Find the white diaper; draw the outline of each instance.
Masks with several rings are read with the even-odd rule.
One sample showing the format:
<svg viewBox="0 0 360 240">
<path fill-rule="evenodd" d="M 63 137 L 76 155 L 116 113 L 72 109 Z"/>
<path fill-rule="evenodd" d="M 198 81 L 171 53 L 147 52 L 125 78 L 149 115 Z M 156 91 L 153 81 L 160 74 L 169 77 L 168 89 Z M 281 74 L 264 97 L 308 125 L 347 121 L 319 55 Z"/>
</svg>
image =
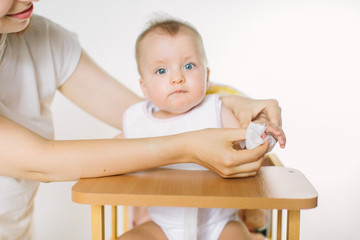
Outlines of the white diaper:
<svg viewBox="0 0 360 240">
<path fill-rule="evenodd" d="M 204 208 L 190 208 L 148 207 L 149 213 L 155 223 L 159 225 L 169 240 L 217 240 L 222 232 L 226 224 L 230 221 L 236 220 L 237 213 L 237 209 Z M 188 213 L 195 212 L 192 210 L 198 210 L 194 216 L 196 219 L 189 217 Z"/>
</svg>

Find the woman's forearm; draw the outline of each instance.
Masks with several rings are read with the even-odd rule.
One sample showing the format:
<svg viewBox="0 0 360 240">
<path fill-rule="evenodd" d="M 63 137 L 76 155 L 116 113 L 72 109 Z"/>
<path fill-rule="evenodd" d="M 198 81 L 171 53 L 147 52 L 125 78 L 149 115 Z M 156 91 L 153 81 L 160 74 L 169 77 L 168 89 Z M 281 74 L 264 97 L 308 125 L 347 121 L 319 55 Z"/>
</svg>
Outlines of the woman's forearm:
<svg viewBox="0 0 360 240">
<path fill-rule="evenodd" d="M 176 151 L 174 136 L 170 137 L 139 139 L 125 139 L 84 140 L 56 141 L 47 140 L 40 148 L 39 153 L 39 157 L 33 160 L 37 167 L 32 170 L 28 169 L 29 177 L 34 179 L 44 181 L 58 181 L 75 180 L 79 178 L 97 177 L 127 173 L 183 161 L 186 159 L 182 151 Z M 41 171 L 36 172 L 36 169 Z"/>
<path fill-rule="evenodd" d="M 237 150 L 233 148 L 233 142 L 243 140 L 245 136 L 245 131 L 241 129 L 207 129 L 175 135 L 154 138 L 132 139 L 76 140 L 59 141 L 46 139 L 11 121 L 0 116 L 0 175 L 18 178 L 22 178 L 46 182 L 53 181 L 67 181 L 82 178 L 104 176 L 127 173 L 174 163 L 187 162 L 197 163 L 215 172 L 224 177 L 244 177 L 254 175 L 261 165 L 262 158 L 268 147 L 268 142 L 251 150 Z"/>
<path fill-rule="evenodd" d="M 46 139 L 7 119 L 0 117 L 0 175 L 47 182 L 52 181 L 62 181 L 75 180 L 80 178 L 95 177 L 126 173 L 178 162 L 186 161 L 184 147 L 182 147 L 183 151 L 178 151 L 177 147 L 181 146 L 185 146 L 184 141 L 177 141 L 182 137 L 176 136 L 159 138 L 135 139 L 73 140 L 59 141 Z"/>
</svg>

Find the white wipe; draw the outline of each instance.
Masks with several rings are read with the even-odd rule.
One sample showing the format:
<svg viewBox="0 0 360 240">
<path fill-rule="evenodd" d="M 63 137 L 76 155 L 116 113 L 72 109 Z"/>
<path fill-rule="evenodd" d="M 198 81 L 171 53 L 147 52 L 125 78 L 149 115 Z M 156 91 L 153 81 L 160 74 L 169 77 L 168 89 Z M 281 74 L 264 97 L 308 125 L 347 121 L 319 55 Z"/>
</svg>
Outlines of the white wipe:
<svg viewBox="0 0 360 240">
<path fill-rule="evenodd" d="M 260 138 L 265 132 L 266 128 L 266 124 L 259 124 L 251 122 L 248 126 L 246 133 L 246 137 L 245 141 L 241 141 L 240 144 L 241 148 L 252 149 L 262 144 L 268 139 L 269 139 L 269 145 L 268 152 L 270 152 L 274 147 L 276 143 L 276 141 L 271 135 L 267 135 L 265 139 Z"/>
</svg>

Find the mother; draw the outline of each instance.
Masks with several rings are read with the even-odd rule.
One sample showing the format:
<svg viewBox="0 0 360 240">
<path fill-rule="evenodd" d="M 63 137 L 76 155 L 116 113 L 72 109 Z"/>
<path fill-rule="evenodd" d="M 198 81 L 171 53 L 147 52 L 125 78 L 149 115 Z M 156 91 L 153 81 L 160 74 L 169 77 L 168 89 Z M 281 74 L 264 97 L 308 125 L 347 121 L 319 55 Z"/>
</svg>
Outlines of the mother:
<svg viewBox="0 0 360 240">
<path fill-rule="evenodd" d="M 111 139 L 103 140 L 53 141 L 54 132 L 50 106 L 56 90 L 61 92 L 72 101 L 91 114 L 103 121 L 119 129 L 122 125 L 121 121 L 123 110 L 141 99 L 97 66 L 81 48 L 75 35 L 49 20 L 39 16 L 31 16 L 35 0 L 0 0 L 0 239 L 30 239 L 30 230 L 33 208 L 33 201 L 39 182 L 74 180 L 84 177 L 93 177 L 126 173 L 143 169 L 181 162 L 193 162 L 211 169 L 224 177 L 241 177 L 255 174 L 261 163 L 261 159 L 268 147 L 267 143 L 253 150 L 236 151 L 232 147 L 232 141 L 244 139 L 244 131 L 240 129 L 210 129 L 166 137 L 130 140 Z M 223 98 L 224 103 L 236 113 L 245 127 L 256 116 L 265 114 L 274 126 L 280 125 L 280 110 L 276 100 L 254 100 L 233 96 Z"/>
</svg>

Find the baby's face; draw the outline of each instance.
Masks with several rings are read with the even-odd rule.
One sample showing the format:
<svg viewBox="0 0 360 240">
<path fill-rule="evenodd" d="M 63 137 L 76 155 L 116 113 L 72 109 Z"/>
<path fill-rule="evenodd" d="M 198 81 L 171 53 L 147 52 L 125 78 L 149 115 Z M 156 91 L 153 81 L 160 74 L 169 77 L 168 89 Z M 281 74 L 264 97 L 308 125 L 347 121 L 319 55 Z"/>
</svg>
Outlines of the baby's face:
<svg viewBox="0 0 360 240">
<path fill-rule="evenodd" d="M 148 34 L 141 42 L 139 46 L 139 55 L 138 62 L 141 78 L 141 86 L 145 96 L 151 100 L 154 104 L 162 110 L 175 114 L 181 114 L 187 112 L 202 101 L 206 93 L 209 72 L 206 66 L 206 57 L 201 43 L 194 33 L 186 29 L 182 29 L 174 36 L 170 36 L 169 34 L 156 30 Z"/>
</svg>

